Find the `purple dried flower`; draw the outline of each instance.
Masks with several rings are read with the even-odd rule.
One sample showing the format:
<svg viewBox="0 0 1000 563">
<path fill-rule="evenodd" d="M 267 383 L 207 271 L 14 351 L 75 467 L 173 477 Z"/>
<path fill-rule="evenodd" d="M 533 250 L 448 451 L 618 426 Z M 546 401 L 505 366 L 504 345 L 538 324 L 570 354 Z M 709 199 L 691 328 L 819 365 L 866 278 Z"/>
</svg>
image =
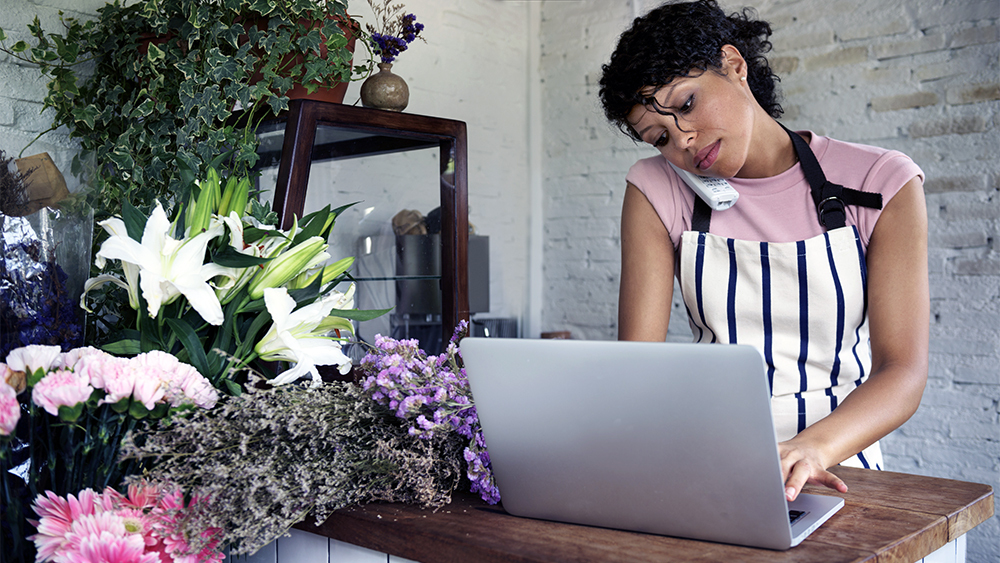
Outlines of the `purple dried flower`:
<svg viewBox="0 0 1000 563">
<path fill-rule="evenodd" d="M 392 6 L 387 2 L 383 5 L 377 5 L 369 0 L 376 18 L 381 20 L 381 29 L 374 27 L 370 23 L 367 27 L 370 35 L 369 42 L 373 52 L 380 57 L 382 63 L 392 63 L 399 54 L 407 49 L 409 44 L 416 40 L 425 26 L 417 22 L 414 14 L 401 14 L 402 6 L 398 5 Z"/>
<path fill-rule="evenodd" d="M 499 492 L 494 483 L 488 455 L 475 408 L 472 404 L 471 394 L 457 343 L 468 330 L 468 322 L 462 321 L 458 326 L 444 353 L 436 356 L 429 356 L 419 348 L 416 340 L 396 340 L 378 335 L 375 340 L 375 350 L 362 360 L 361 367 L 366 376 L 362 378 L 362 387 L 371 400 L 388 408 L 406 429 L 409 435 L 423 439 L 453 433 L 469 441 L 464 453 L 472 492 L 478 492 L 486 502 L 493 504 L 499 501 Z"/>
</svg>

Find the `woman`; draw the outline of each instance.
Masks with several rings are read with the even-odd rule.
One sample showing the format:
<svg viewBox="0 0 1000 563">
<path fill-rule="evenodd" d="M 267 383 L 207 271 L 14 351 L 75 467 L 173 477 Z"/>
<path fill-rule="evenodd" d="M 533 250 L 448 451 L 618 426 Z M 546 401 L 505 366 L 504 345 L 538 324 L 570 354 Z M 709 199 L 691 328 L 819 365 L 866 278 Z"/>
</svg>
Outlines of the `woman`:
<svg viewBox="0 0 1000 563">
<path fill-rule="evenodd" d="M 636 140 L 655 146 L 661 155 L 639 161 L 629 170 L 622 214 L 622 269 L 619 308 L 619 339 L 659 341 L 666 339 L 675 274 L 679 281 L 696 341 L 753 344 L 764 353 L 772 390 L 772 404 L 788 498 L 793 501 L 806 483 L 821 484 L 846 493 L 846 484 L 826 469 L 838 463 L 882 469 L 878 440 L 905 422 L 916 411 L 926 382 L 929 314 L 926 235 L 927 227 L 921 170 L 902 153 L 833 140 L 807 131 L 791 133 L 775 120 L 783 113 L 776 96 L 776 78 L 763 55 L 769 48 L 770 26 L 746 12 L 728 15 L 712 0 L 661 6 L 635 22 L 621 37 L 609 63 L 603 67 L 600 95 L 607 117 Z M 669 165 L 700 175 L 727 179 L 740 195 L 732 208 L 712 211 Z"/>
</svg>

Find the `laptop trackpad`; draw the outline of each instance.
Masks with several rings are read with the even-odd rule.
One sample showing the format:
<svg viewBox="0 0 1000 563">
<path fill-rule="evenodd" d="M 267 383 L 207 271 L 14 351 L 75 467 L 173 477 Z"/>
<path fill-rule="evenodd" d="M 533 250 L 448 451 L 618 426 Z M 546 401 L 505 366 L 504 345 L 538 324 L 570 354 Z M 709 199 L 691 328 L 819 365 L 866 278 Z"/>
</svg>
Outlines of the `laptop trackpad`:
<svg viewBox="0 0 1000 563">
<path fill-rule="evenodd" d="M 795 501 L 788 503 L 792 531 L 793 545 L 798 543 L 827 520 L 844 505 L 844 500 L 838 497 L 821 495 L 800 494 Z"/>
</svg>

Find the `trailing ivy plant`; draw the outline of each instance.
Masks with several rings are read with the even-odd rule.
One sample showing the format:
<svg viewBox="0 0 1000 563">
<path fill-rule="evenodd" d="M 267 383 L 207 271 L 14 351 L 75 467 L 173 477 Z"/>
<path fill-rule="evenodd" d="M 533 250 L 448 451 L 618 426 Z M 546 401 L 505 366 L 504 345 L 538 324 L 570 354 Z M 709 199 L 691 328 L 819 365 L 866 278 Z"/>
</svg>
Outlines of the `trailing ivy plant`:
<svg viewBox="0 0 1000 563">
<path fill-rule="evenodd" d="M 36 66 L 49 80 L 44 106 L 55 111 L 51 130 L 65 126 L 84 150 L 74 161 L 74 174 L 82 170 L 81 162 L 92 162 L 91 195 L 97 221 L 119 213 L 125 200 L 142 210 L 150 210 L 158 199 L 170 205 L 185 200 L 194 179 L 217 167 L 242 176 L 256 164 L 258 142 L 253 130 L 261 120 L 289 107 L 286 93 L 297 83 L 310 91 L 367 76 L 370 66 L 352 64 L 354 38 L 363 33 L 358 23 L 347 15 L 346 0 L 142 0 L 124 6 L 117 0 L 100 8 L 96 19 L 85 21 L 63 16 L 63 28 L 57 32 L 43 30 L 37 17 L 28 28 L 30 39 L 12 42 L 0 28 L 0 51 Z"/>
</svg>

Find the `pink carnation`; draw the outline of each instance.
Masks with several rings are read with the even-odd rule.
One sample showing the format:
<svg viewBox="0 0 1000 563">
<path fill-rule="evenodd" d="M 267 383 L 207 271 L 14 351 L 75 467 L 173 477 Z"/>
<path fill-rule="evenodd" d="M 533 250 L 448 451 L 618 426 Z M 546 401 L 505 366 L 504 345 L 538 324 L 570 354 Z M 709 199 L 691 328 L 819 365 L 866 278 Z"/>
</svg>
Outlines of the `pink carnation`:
<svg viewBox="0 0 1000 563">
<path fill-rule="evenodd" d="M 13 387 L 0 380 L 0 436 L 4 436 L 12 434 L 16 427 L 20 417 L 20 406 L 17 397 L 16 391 Z"/>
<path fill-rule="evenodd" d="M 29 345 L 11 351 L 6 358 L 6 362 L 10 368 L 15 371 L 22 371 L 28 373 L 33 373 L 41 368 L 46 373 L 61 361 L 61 348 L 57 346 L 35 345 Z"/>
<path fill-rule="evenodd" d="M 44 376 L 34 387 L 32 391 L 32 401 L 37 405 L 43 408 L 51 415 L 58 416 L 58 411 L 60 406 L 72 407 L 88 400 L 94 390 L 86 376 L 62 369 L 58 369 Z"/>
<path fill-rule="evenodd" d="M 192 366 L 181 364 L 172 374 L 168 383 L 167 400 L 174 406 L 193 403 L 200 408 L 210 409 L 214 407 L 218 400 L 218 393 L 214 386 Z"/>
<path fill-rule="evenodd" d="M 124 369 L 127 364 L 127 359 L 117 357 L 92 347 L 74 349 L 63 355 L 63 366 L 87 377 L 93 387 L 104 390 L 106 378 L 118 373 Z"/>
<path fill-rule="evenodd" d="M 218 400 L 218 393 L 208 380 L 203 376 L 192 366 L 181 362 L 171 354 L 161 351 L 152 351 L 140 355 L 130 360 L 130 364 L 138 371 L 146 374 L 149 379 L 157 378 L 161 382 L 165 389 L 164 399 L 173 406 L 193 403 L 202 408 L 213 408 Z"/>
</svg>

